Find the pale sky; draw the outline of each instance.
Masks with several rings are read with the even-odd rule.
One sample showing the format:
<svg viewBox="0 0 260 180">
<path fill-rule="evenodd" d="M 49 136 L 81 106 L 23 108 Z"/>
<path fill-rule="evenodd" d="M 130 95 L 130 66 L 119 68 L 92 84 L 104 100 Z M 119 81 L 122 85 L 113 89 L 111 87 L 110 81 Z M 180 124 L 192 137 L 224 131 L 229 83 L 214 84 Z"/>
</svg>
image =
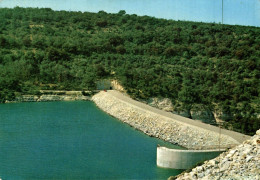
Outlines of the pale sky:
<svg viewBox="0 0 260 180">
<path fill-rule="evenodd" d="M 103 10 L 110 13 L 116 13 L 120 10 L 125 10 L 128 14 L 147 15 L 162 18 L 178 20 L 182 20 L 204 22 L 213 22 L 220 23 L 222 15 L 221 6 L 222 8 L 222 0 L 0 0 L 0 7 L 9 7 L 11 8 L 16 6 L 25 7 L 49 7 L 55 10 L 85 11 L 96 12 Z M 260 27 L 260 0 L 224 0 L 224 24 L 232 24 L 256 26 Z"/>
</svg>

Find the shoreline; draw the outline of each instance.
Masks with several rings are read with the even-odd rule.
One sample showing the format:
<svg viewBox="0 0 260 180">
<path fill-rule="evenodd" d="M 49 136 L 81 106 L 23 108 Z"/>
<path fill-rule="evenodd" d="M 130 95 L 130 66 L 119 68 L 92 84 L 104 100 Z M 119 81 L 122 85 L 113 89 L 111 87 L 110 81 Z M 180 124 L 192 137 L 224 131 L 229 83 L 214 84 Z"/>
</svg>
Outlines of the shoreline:
<svg viewBox="0 0 260 180">
<path fill-rule="evenodd" d="M 41 90 L 39 95 L 21 95 L 16 97 L 15 100 L 11 101 L 6 100 L 5 103 L 10 103 L 29 102 L 39 102 L 58 101 L 86 101 L 91 100 L 91 95 L 95 92 L 89 91 L 83 91 L 85 92 L 79 91 L 59 91 L 45 90 Z"/>
</svg>

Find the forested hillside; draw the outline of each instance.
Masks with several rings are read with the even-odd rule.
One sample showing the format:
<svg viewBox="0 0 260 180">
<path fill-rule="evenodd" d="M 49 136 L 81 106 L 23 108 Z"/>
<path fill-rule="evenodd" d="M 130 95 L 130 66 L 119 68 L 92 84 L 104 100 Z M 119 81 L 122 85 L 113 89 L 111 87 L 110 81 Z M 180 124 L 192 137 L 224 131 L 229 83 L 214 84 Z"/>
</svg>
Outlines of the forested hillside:
<svg viewBox="0 0 260 180">
<path fill-rule="evenodd" d="M 111 14 L 101 11 L 99 13 L 55 11 L 47 8 L 43 9 L 23 8 L 17 7 L 13 9 L 0 8 L 0 101 L 11 100 L 18 94 L 30 94 L 37 93 L 39 89 L 57 89 L 78 90 L 95 89 L 95 83 L 98 79 L 111 78 L 118 79 L 132 97 L 144 99 L 151 97 L 167 97 L 172 100 L 175 110 L 189 110 L 195 105 L 200 104 L 210 109 L 231 115 L 226 121 L 232 124 L 233 128 L 244 133 L 253 134 L 260 128 L 259 116 L 260 112 L 259 104 L 260 52 L 260 28 L 254 27 L 237 26 L 177 21 L 158 19 L 146 16 L 129 15 L 122 11 L 116 14 Z"/>
</svg>

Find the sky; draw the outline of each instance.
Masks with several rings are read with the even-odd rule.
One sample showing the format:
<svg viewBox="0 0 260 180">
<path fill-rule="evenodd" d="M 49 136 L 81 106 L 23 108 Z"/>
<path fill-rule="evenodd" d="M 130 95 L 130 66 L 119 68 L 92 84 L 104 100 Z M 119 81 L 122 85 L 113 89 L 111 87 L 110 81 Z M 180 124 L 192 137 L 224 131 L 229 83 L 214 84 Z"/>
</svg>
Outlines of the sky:
<svg viewBox="0 0 260 180">
<path fill-rule="evenodd" d="M 120 10 L 125 10 L 127 14 L 146 15 L 161 18 L 177 20 L 195 21 L 202 22 L 210 22 L 221 23 L 222 19 L 222 0 L 0 0 L 0 7 L 7 7 L 11 8 L 16 6 L 25 7 L 49 7 L 55 10 L 82 11 L 96 12 L 103 10 L 109 13 L 116 13 Z M 255 26 L 260 27 L 260 0 L 223 0 L 224 12 L 224 24 Z"/>
</svg>

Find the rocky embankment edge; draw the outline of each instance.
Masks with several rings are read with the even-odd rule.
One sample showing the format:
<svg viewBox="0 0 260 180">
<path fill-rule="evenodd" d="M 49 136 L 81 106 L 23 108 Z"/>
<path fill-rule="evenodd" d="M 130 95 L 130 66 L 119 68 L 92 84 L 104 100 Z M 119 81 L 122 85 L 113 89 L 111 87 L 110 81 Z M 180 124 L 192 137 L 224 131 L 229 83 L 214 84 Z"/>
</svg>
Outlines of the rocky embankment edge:
<svg viewBox="0 0 260 180">
<path fill-rule="evenodd" d="M 197 127 L 183 123 L 178 122 L 173 119 L 167 117 L 141 108 L 134 105 L 125 101 L 119 99 L 109 93 L 105 92 L 99 92 L 91 98 L 96 104 L 99 108 L 111 115 L 150 136 L 156 137 L 169 142 L 175 144 L 185 147 L 189 149 L 216 149 L 220 146 L 221 148 L 233 146 L 239 143 L 230 137 L 225 135 L 220 135 L 217 133 Z"/>
<path fill-rule="evenodd" d="M 90 100 L 92 96 L 88 95 L 83 95 L 85 94 L 81 92 L 83 91 L 41 91 L 41 94 L 39 95 L 21 95 L 16 97 L 14 101 L 6 101 L 5 103 L 25 102 L 38 102 L 55 101 L 71 101 L 86 100 Z"/>
<path fill-rule="evenodd" d="M 241 144 L 233 148 L 228 151 L 223 153 L 219 156 L 214 159 L 207 161 L 201 166 L 199 166 L 193 169 L 188 173 L 184 173 L 178 176 L 177 176 L 177 180 L 192 180 L 196 179 L 205 180 L 246 180 L 260 180 L 260 130 L 258 130 L 255 135 L 250 139 L 245 141 Z M 168 179 L 176 179 L 173 176 Z"/>
</svg>

